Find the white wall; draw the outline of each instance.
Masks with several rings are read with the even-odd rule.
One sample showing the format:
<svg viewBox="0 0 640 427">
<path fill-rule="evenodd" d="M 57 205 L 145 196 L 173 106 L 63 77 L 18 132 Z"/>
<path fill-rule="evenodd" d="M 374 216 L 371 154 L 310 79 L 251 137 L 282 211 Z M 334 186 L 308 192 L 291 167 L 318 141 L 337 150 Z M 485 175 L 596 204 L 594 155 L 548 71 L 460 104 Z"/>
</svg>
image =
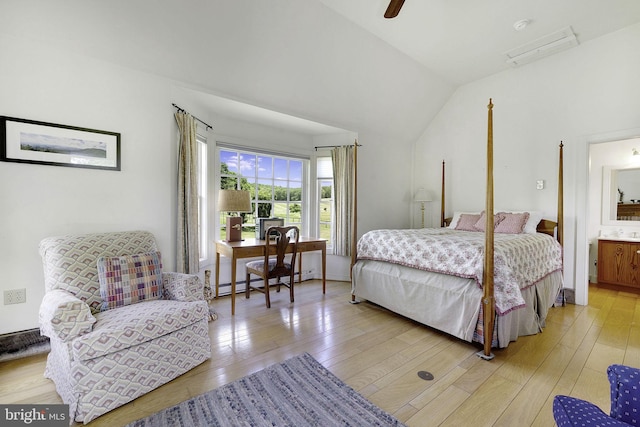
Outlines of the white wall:
<svg viewBox="0 0 640 427">
<path fill-rule="evenodd" d="M 72 55 L 25 41 L 5 39 L 0 40 L 0 115 L 117 132 L 121 133 L 121 171 L 108 171 L 0 162 L 0 269 L 1 273 L 0 290 L 27 288 L 27 303 L 17 305 L 0 305 L 0 334 L 37 327 L 37 310 L 44 292 L 42 266 L 38 251 L 38 243 L 43 237 L 68 233 L 140 229 L 149 230 L 155 234 L 163 254 L 163 261 L 168 269 L 175 265 L 175 177 L 176 150 L 172 142 L 175 132 L 167 83 L 163 80 L 98 61 Z"/>
<path fill-rule="evenodd" d="M 556 218 L 557 145 L 564 140 L 565 283 L 565 287 L 576 287 L 576 302 L 586 304 L 587 268 L 587 207 L 588 145 L 603 134 L 639 128 L 640 120 L 640 54 L 640 23 L 523 67 L 506 71 L 459 88 L 432 122 L 416 144 L 414 186 L 428 185 L 432 189 L 440 189 L 440 161 L 447 160 L 447 214 L 451 215 L 454 210 L 479 210 L 484 207 L 487 118 L 487 105 L 490 97 L 494 103 L 494 170 L 496 207 L 541 210 L 550 218 Z M 545 180 L 545 190 L 536 190 L 536 180 Z M 439 215 L 439 203 L 431 203 L 432 215 Z"/>
</svg>

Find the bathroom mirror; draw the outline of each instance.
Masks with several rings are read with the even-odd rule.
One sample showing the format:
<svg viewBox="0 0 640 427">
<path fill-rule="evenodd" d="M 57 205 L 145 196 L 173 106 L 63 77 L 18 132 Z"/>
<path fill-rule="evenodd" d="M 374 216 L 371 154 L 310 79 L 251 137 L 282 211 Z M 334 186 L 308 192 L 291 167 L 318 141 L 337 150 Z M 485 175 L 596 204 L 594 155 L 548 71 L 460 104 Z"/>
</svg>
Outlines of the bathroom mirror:
<svg viewBox="0 0 640 427">
<path fill-rule="evenodd" d="M 630 166 L 603 166 L 602 225 L 625 225 L 634 224 L 640 221 L 640 168 L 636 165 Z"/>
</svg>

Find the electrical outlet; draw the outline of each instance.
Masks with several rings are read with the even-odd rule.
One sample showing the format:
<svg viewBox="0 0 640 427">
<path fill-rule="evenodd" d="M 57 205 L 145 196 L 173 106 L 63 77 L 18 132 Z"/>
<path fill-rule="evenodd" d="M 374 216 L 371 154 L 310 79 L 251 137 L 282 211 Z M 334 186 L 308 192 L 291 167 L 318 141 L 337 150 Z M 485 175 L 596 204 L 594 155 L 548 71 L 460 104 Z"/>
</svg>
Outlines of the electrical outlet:
<svg viewBox="0 0 640 427">
<path fill-rule="evenodd" d="M 26 287 L 21 289 L 5 290 L 4 293 L 4 305 L 17 304 L 26 303 Z"/>
</svg>

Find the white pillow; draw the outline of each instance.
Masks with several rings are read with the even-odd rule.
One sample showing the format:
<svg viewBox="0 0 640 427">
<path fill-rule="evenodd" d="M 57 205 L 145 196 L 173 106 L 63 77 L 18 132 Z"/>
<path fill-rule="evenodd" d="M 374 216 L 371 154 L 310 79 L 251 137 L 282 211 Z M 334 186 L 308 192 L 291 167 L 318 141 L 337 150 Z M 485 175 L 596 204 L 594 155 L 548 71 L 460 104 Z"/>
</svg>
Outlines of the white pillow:
<svg viewBox="0 0 640 427">
<path fill-rule="evenodd" d="M 524 228 L 523 233 L 533 234 L 537 233 L 537 227 L 540 222 L 543 218 L 543 213 L 540 211 L 529 211 L 529 218 Z"/>
</svg>

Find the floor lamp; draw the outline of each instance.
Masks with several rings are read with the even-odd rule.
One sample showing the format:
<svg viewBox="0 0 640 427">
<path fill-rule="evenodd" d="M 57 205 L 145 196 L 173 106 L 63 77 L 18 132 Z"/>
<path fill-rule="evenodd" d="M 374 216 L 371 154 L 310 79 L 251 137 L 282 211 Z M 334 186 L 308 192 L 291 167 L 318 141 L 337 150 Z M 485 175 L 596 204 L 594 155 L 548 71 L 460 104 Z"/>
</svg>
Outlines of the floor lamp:
<svg viewBox="0 0 640 427">
<path fill-rule="evenodd" d="M 241 190 L 220 190 L 217 207 L 219 212 L 252 212 L 250 192 Z M 242 217 L 228 215 L 226 222 L 226 242 L 236 242 L 242 240 Z"/>
<path fill-rule="evenodd" d="M 423 188 L 419 188 L 416 192 L 414 197 L 414 201 L 421 203 L 422 224 L 421 228 L 425 228 L 425 202 L 430 202 L 434 199 L 431 193 Z"/>
</svg>

